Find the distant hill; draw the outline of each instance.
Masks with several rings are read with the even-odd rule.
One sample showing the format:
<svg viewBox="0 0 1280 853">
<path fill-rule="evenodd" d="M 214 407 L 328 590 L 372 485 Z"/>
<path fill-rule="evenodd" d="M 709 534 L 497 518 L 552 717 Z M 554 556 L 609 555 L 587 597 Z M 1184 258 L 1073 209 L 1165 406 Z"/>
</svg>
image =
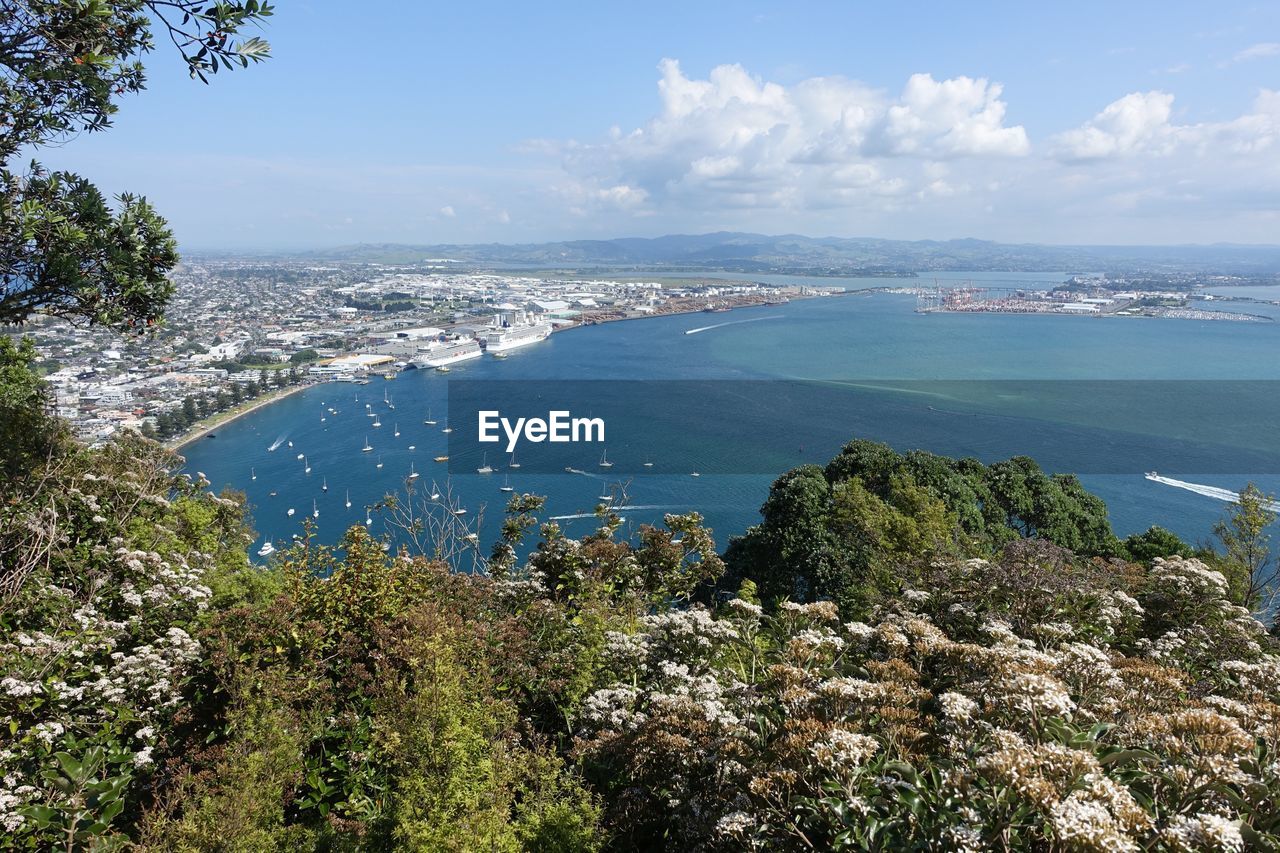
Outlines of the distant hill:
<svg viewBox="0 0 1280 853">
<path fill-rule="evenodd" d="M 1067 246 L 1028 244 L 1006 244 L 974 239 L 905 241 L 868 238 L 810 237 L 795 234 L 773 235 L 733 232 L 601 240 L 579 240 L 529 244 L 364 244 L 314 251 L 305 256 L 319 259 L 395 263 L 419 263 L 428 258 L 446 258 L 470 265 L 500 265 L 557 268 L 620 268 L 757 272 L 804 272 L 812 274 L 891 273 L 961 270 L 1020 271 L 1212 271 L 1250 273 L 1280 273 L 1280 246 L 1201 245 L 1175 246 Z"/>
</svg>

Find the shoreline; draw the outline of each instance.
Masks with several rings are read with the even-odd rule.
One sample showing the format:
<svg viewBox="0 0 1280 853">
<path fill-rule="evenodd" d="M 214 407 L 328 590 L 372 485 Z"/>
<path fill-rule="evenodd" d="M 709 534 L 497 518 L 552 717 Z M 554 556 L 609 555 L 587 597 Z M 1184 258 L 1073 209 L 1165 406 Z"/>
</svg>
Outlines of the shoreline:
<svg viewBox="0 0 1280 853">
<path fill-rule="evenodd" d="M 598 319 L 588 323 L 576 323 L 567 327 L 553 330 L 553 334 L 557 334 L 589 327 L 631 321 L 656 319 L 666 317 L 687 316 L 705 313 L 720 314 L 748 308 L 777 307 L 799 301 L 839 297 L 877 292 L 878 289 L 836 291 L 823 295 L 796 296 L 782 301 L 753 303 L 733 306 L 713 312 L 705 312 L 702 308 L 649 314 L 638 314 L 627 316 Z"/>
<path fill-rule="evenodd" d="M 309 388 L 321 383 L 304 383 L 299 385 L 273 391 L 265 398 L 260 397 L 241 409 L 218 413 L 209 419 L 193 426 L 192 430 L 180 437 L 168 440 L 163 444 L 166 448 L 175 452 L 233 421 Z M 552 334 L 560 334 L 594 325 L 603 325 L 636 320 L 656 319 L 661 317 L 684 316 L 706 313 L 701 309 L 677 311 L 658 314 L 626 316 L 593 321 L 589 324 L 577 323 L 569 327 L 553 330 Z M 728 313 L 741 309 L 784 305 L 794 301 L 843 296 L 863 291 L 837 291 L 825 296 L 799 296 L 780 303 L 756 303 L 730 307 L 725 311 L 713 313 Z"/>
<path fill-rule="evenodd" d="M 165 441 L 165 447 L 175 452 L 207 435 L 216 429 L 253 412 L 312 387 L 312 384 L 305 383 L 272 391 L 265 397 L 259 397 L 247 405 L 243 404 L 241 408 L 218 413 L 195 425 L 183 436 Z"/>
</svg>

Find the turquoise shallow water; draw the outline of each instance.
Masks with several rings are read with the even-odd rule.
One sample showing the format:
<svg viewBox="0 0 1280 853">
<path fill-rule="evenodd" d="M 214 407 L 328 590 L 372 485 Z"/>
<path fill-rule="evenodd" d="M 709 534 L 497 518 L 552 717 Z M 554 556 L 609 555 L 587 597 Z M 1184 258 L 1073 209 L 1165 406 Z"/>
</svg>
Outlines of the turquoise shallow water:
<svg viewBox="0 0 1280 853">
<path fill-rule="evenodd" d="M 1140 473 L 1149 465 L 1199 483 L 1237 489 L 1251 478 L 1270 491 L 1280 491 L 1275 385 L 1261 380 L 1280 380 L 1280 324 L 1032 316 L 915 314 L 910 296 L 854 294 L 722 313 L 663 317 L 570 330 L 497 361 L 488 357 L 456 367 L 447 377 L 435 372 L 407 372 L 394 381 L 317 386 L 232 423 L 185 449 L 188 469 L 247 493 L 258 532 L 279 542 L 293 535 L 314 507 L 319 539 L 333 543 L 348 526 L 372 518 L 371 530 L 382 531 L 382 518 L 363 509 L 400 488 L 412 465 L 423 487 L 448 482 L 472 516 L 484 508 L 483 543 L 494 538 L 505 496 L 497 490 L 506 475 L 518 490 L 548 495 L 547 517 L 559 517 L 570 533 L 581 534 L 595 527 L 589 515 L 601 493 L 630 478 L 628 524 L 657 521 L 664 512 L 701 510 L 722 543 L 754 522 L 772 478 L 792 464 L 827 461 L 847 439 L 865 434 L 897 445 L 990 459 L 1025 453 L 1063 470 L 1081 471 L 1084 483 L 1106 500 L 1121 535 L 1159 523 L 1194 541 L 1205 538 L 1225 505 L 1209 498 L 1148 481 Z M 555 384 L 576 380 L 822 380 L 830 383 L 830 406 L 804 396 L 804 413 L 765 384 L 751 385 L 751 399 L 736 402 L 750 415 L 750 432 L 732 440 L 749 473 L 689 476 L 688 472 L 626 475 L 665 446 L 660 437 L 688 425 L 694 449 L 709 467 L 726 455 L 723 424 L 711 429 L 716 410 L 690 405 L 668 410 L 636 395 L 632 382 L 598 382 L 603 406 L 640 399 L 625 442 L 609 448 L 618 465 L 606 477 L 596 465 L 598 450 L 583 448 L 577 474 L 534 464 L 506 472 L 504 454 L 490 453 L 495 475 L 450 474 L 431 457 L 450 451 L 458 470 L 473 472 L 481 451 L 458 440 L 446 451 L 447 382 L 493 378 Z M 886 380 L 897 389 L 866 391 L 865 380 Z M 1024 380 L 1020 384 L 956 383 L 951 380 Z M 1102 386 L 1091 380 L 1163 380 Z M 378 413 L 383 427 L 373 428 L 365 406 Z M 267 451 L 280 437 L 294 444 Z M 361 453 L 366 434 L 375 451 Z M 687 329 L 719 326 L 690 336 Z M 425 426 L 428 411 L 440 424 Z"/>
</svg>

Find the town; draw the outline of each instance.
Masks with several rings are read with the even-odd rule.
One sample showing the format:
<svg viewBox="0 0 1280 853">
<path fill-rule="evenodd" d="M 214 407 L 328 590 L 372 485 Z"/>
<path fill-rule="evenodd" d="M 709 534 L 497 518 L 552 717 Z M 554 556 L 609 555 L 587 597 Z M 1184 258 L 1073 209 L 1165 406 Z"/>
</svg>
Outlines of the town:
<svg viewBox="0 0 1280 853">
<path fill-rule="evenodd" d="M 172 275 L 176 290 L 164 323 L 144 336 L 124 337 L 110 331 L 46 317 L 35 318 L 20 331 L 34 338 L 40 357 L 38 367 L 52 391 L 57 411 L 85 441 L 102 442 L 123 428 L 173 442 L 185 440 L 225 418 L 319 381 L 369 381 L 369 377 L 393 378 L 401 369 L 430 368 L 448 372 L 451 364 L 488 354 L 494 357 L 572 327 L 664 314 L 725 310 L 830 293 L 830 288 L 774 287 L 745 281 L 665 278 L 661 280 L 550 277 L 459 269 L 444 258 L 403 265 L 213 258 L 186 260 Z"/>
</svg>

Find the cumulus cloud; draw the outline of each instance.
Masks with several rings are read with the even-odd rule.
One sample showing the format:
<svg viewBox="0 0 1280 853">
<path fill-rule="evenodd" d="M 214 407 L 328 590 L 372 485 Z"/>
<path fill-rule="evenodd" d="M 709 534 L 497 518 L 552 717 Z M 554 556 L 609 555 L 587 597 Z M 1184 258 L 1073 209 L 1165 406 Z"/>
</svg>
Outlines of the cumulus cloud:
<svg viewBox="0 0 1280 853">
<path fill-rule="evenodd" d="M 447 218 L 456 218 L 456 212 L 452 205 L 446 205 L 440 208 L 440 213 Z"/>
<path fill-rule="evenodd" d="M 1174 95 L 1159 91 L 1131 93 L 1113 102 L 1083 125 L 1058 135 L 1055 140 L 1055 153 L 1066 162 L 1082 162 L 1120 158 L 1136 155 L 1167 155 L 1180 151 L 1201 155 L 1212 154 L 1255 154 L 1274 148 L 1280 139 L 1280 92 L 1263 89 L 1256 98 L 1251 112 L 1229 121 L 1179 125 L 1172 122 Z"/>
<path fill-rule="evenodd" d="M 1173 96 L 1165 92 L 1152 91 L 1143 93 L 1131 93 L 1113 102 L 1084 125 L 1059 135 L 1057 139 L 1057 151 L 1063 159 L 1085 161 L 1132 154 L 1142 151 L 1157 152 L 1168 147 L 1173 131 L 1169 121 L 1172 112 Z"/>
<path fill-rule="evenodd" d="M 720 65 L 703 76 L 687 74 L 674 59 L 659 64 L 658 105 L 650 119 L 629 127 L 614 127 L 590 141 L 538 141 L 523 148 L 532 156 L 556 158 L 560 173 L 546 185 L 576 225 L 605 233 L 628 233 L 641 217 L 653 217 L 669 230 L 722 229 L 929 236 L 970 235 L 1054 241 L 1140 239 L 1155 240 L 1270 239 L 1280 215 L 1280 91 L 1262 90 L 1242 116 L 1195 123 L 1181 118 L 1173 93 L 1155 89 L 1124 94 L 1079 125 L 1032 140 L 998 82 L 970 75 L 940 79 L 927 73 L 912 74 L 899 89 L 889 92 L 846 77 L 813 77 L 785 85 L 760 78 L 739 65 Z"/>
<path fill-rule="evenodd" d="M 568 143 L 558 149 L 576 183 L 563 189 L 575 204 L 638 210 L 647 204 L 690 203 L 743 208 L 765 205 L 783 207 L 841 204 L 855 200 L 892 198 L 933 183 L 911 176 L 921 162 L 1020 157 L 1030 153 L 1030 144 L 1023 126 L 1008 125 L 1000 85 L 984 79 L 964 77 L 936 81 L 930 74 L 914 74 L 896 97 L 843 77 L 813 77 L 789 87 L 755 77 L 740 65 L 719 65 L 704 79 L 689 78 L 674 59 L 659 63 L 660 112 L 642 126 L 626 132 L 614 127 L 605 141 L 590 144 Z"/>
<path fill-rule="evenodd" d="M 899 102 L 889 107 L 882 126 L 881 136 L 888 142 L 888 150 L 897 154 L 940 156 L 1022 156 L 1030 151 L 1030 142 L 1022 126 L 1004 127 L 1006 104 L 1000 100 L 1002 86 L 964 76 L 937 82 L 929 74 L 915 74 L 909 79 Z"/>
</svg>

